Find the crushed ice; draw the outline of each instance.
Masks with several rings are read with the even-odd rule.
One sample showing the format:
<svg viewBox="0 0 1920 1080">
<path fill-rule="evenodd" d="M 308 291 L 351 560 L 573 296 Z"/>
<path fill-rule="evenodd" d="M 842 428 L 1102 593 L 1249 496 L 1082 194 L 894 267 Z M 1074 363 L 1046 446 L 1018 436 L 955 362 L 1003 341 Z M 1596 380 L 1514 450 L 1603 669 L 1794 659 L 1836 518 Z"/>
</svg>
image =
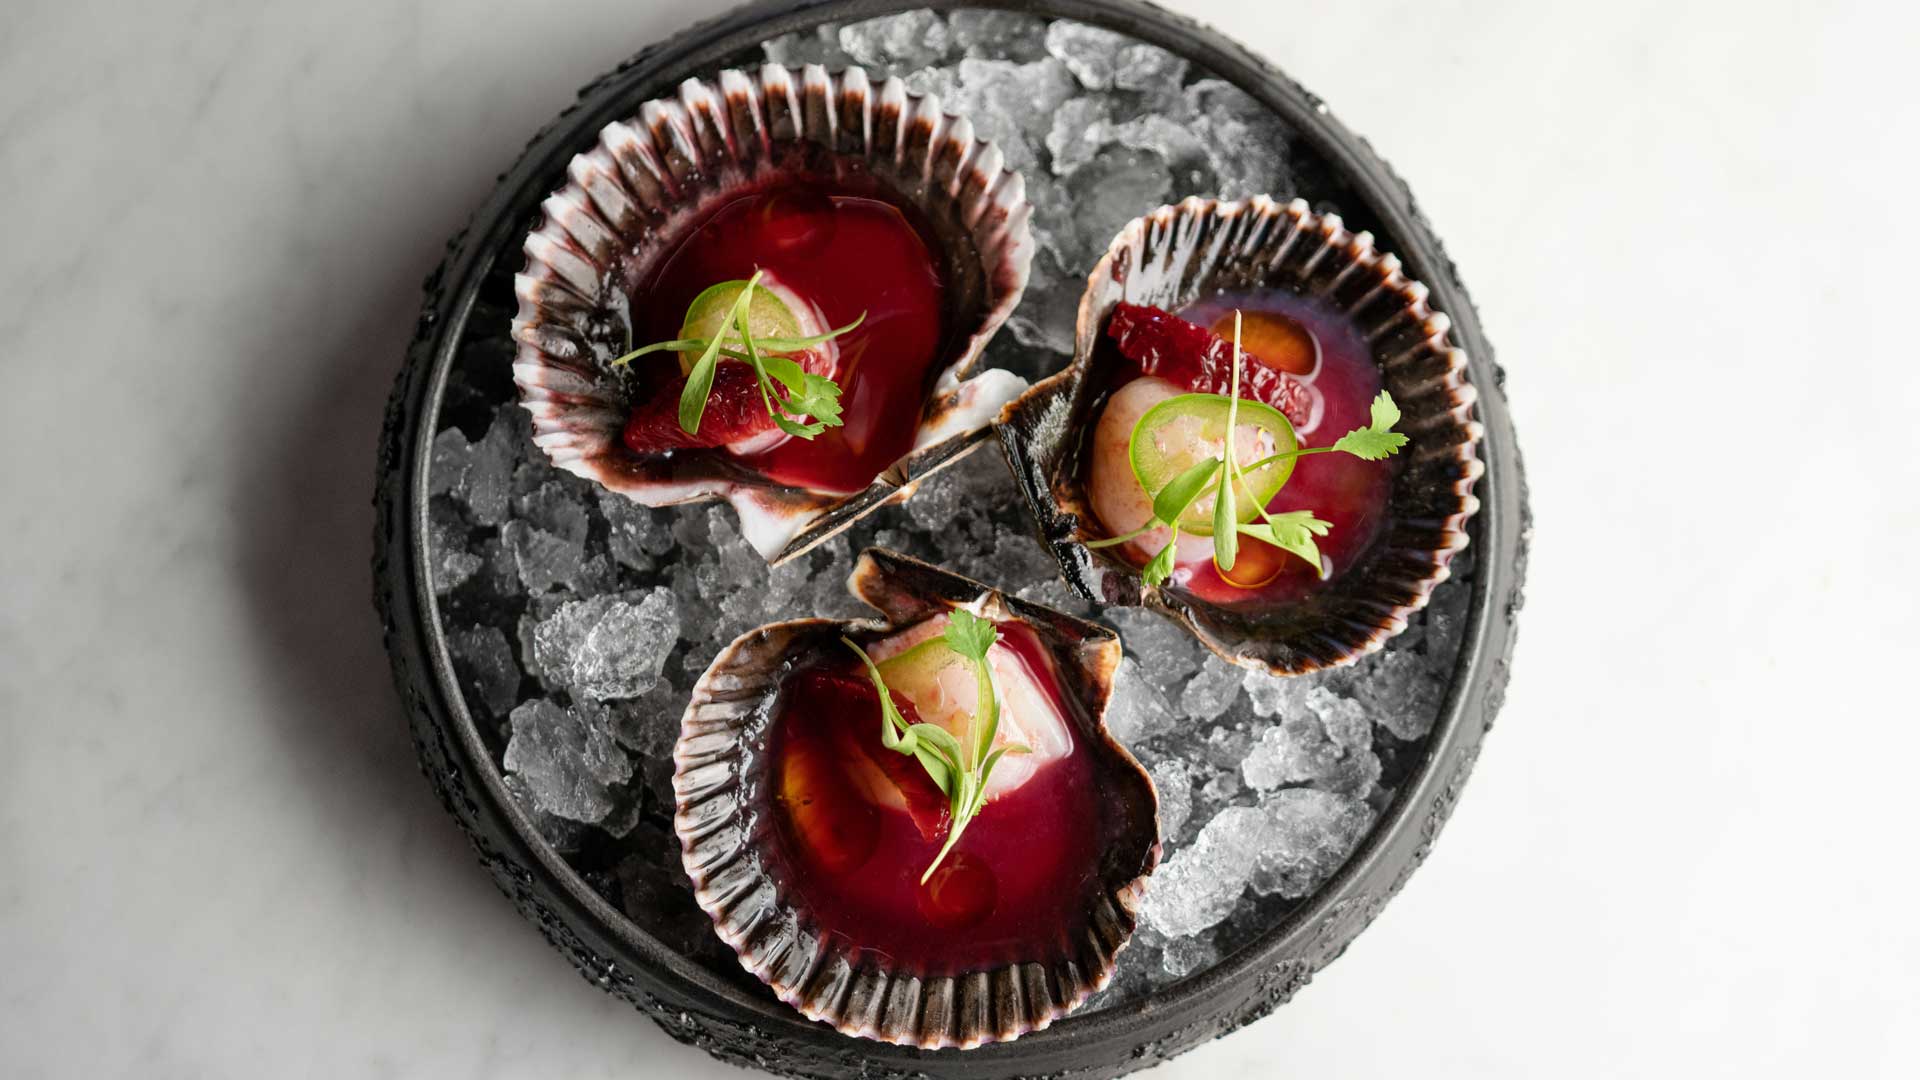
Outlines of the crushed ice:
<svg viewBox="0 0 1920 1080">
<path fill-rule="evenodd" d="M 687 953 L 712 956 L 712 935 L 688 896 L 671 829 L 671 748 L 688 690 L 715 654 L 743 630 L 782 618 L 870 614 L 845 588 L 855 551 L 886 545 L 1080 616 L 1093 609 L 1068 591 L 1032 527 L 998 451 L 983 448 L 928 480 L 904 507 L 888 508 L 788 566 L 771 569 L 748 548 L 724 505 L 646 509 L 548 466 L 529 443 L 525 413 L 509 402 L 434 439 L 429 480 L 428 565 L 456 675 L 476 716 L 496 740 L 509 789 L 544 836 L 564 852 L 617 844 L 588 875 Z M 1210 967 L 1332 876 L 1366 835 L 1434 723 L 1464 627 L 1467 586 L 1452 583 L 1390 648 L 1340 672 L 1282 680 L 1224 665 L 1168 620 L 1136 608 L 1102 612 L 1126 645 L 1108 723 L 1151 772 L 1159 793 L 1164 860 L 1145 897 L 1142 927 L 1103 1003 L 1131 998 Z M 766 43 L 768 61 L 866 66 L 937 94 L 995 141 L 1028 182 L 1038 249 L 1026 297 L 987 359 L 1044 375 L 1069 351 L 1081 282 L 1118 227 L 1145 208 L 1193 194 L 1297 191 L 1290 136 L 1256 100 L 1169 52 L 1107 31 L 1010 12 L 966 9 L 943 18 L 925 10 L 789 35 Z"/>
</svg>

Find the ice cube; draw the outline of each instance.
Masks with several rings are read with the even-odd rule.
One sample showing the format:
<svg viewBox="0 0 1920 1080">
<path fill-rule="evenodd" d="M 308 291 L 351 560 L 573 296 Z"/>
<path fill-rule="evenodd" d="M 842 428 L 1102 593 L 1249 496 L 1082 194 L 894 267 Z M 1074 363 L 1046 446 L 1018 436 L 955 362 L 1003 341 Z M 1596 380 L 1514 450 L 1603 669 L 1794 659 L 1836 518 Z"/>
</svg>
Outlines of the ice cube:
<svg viewBox="0 0 1920 1080">
<path fill-rule="evenodd" d="M 1290 192 L 1295 186 L 1285 163 L 1285 151 L 1292 135 L 1278 119 L 1248 93 L 1229 83 L 1216 79 L 1201 79 L 1186 88 L 1185 95 L 1198 116 L 1193 129 L 1200 134 L 1222 198 L 1235 198 L 1259 193 Z"/>
<path fill-rule="evenodd" d="M 634 699 L 608 702 L 611 729 L 617 741 L 640 756 L 643 760 L 669 758 L 680 731 L 680 725 L 689 696 L 675 687 L 670 679 L 660 679 L 643 695 Z"/>
<path fill-rule="evenodd" d="M 1106 718 L 1109 729 L 1116 739 L 1124 745 L 1131 747 L 1172 729 L 1175 717 L 1161 690 L 1143 671 L 1139 662 L 1130 657 L 1123 657 L 1118 667 Z"/>
<path fill-rule="evenodd" d="M 632 808 L 623 788 L 633 775 L 633 761 L 614 739 L 605 709 L 589 703 L 566 707 L 538 697 L 515 708 L 510 716 L 512 733 L 502 760 L 507 771 L 520 779 L 532 804 L 548 814 L 586 824 L 614 825 L 609 832 L 621 833 L 620 822 Z"/>
<path fill-rule="evenodd" d="M 1233 806 L 1220 811 L 1200 832 L 1194 843 L 1170 856 L 1150 879 L 1142 905 L 1142 919 L 1170 939 L 1196 934 L 1225 920 L 1245 889 L 1260 852 L 1275 828 L 1271 814 L 1253 807 Z"/>
<path fill-rule="evenodd" d="M 484 437 L 470 447 L 468 467 L 464 483 L 455 494 L 463 494 L 473 520 L 484 525 L 499 525 L 505 522 L 508 515 L 514 468 L 528 457 L 526 450 L 531 445 L 525 412 L 516 406 L 498 410 Z"/>
<path fill-rule="evenodd" d="M 1441 679 L 1430 670 L 1427 661 L 1411 652 L 1396 648 L 1385 651 L 1363 662 L 1355 673 L 1354 692 L 1374 720 L 1399 739 L 1412 742 L 1427 735 L 1437 717 L 1445 687 Z"/>
<path fill-rule="evenodd" d="M 496 720 L 507 717 L 518 701 L 518 690 L 522 675 L 512 647 L 500 629 L 490 626 L 474 626 L 448 635 L 448 646 L 458 676 L 470 706 L 482 715 Z"/>
<path fill-rule="evenodd" d="M 856 22 L 841 27 L 838 36 L 840 47 L 858 63 L 888 73 L 909 71 L 935 63 L 944 57 L 951 43 L 950 33 L 945 20 L 931 10 L 921 9 Z"/>
<path fill-rule="evenodd" d="M 431 447 L 429 474 L 429 496 L 448 494 L 464 489 L 471 464 L 471 446 L 457 427 L 450 426 L 437 435 Z"/>
<path fill-rule="evenodd" d="M 1050 155 L 1050 166 L 1056 175 L 1067 176 L 1091 159 L 1106 144 L 1114 114 L 1114 104 L 1106 96 L 1081 96 L 1067 101 L 1055 112 L 1045 143 Z"/>
<path fill-rule="evenodd" d="M 484 565 L 481 557 L 468 550 L 469 530 L 457 511 L 443 498 L 430 501 L 427 547 L 432 585 L 436 595 L 446 595 L 472 577 Z"/>
<path fill-rule="evenodd" d="M 1162 963 L 1165 971 L 1175 978 L 1182 978 L 1216 963 L 1219 957 L 1218 951 L 1211 941 L 1198 937 L 1178 937 L 1169 940 L 1163 950 Z"/>
<path fill-rule="evenodd" d="M 1234 800 L 1241 790 L 1241 779 L 1237 772 L 1226 769 L 1222 769 L 1210 776 L 1200 792 L 1201 801 L 1208 806 L 1218 806 Z"/>
<path fill-rule="evenodd" d="M 948 14 L 948 23 L 953 47 L 968 57 L 1023 61 L 1037 60 L 1046 55 L 1045 37 L 1047 26 L 1045 20 L 1035 16 L 991 9 L 961 8 Z"/>
<path fill-rule="evenodd" d="M 535 593 L 549 591 L 571 580 L 579 574 L 584 555 L 584 543 L 548 533 L 524 521 L 514 520 L 503 526 L 501 537 L 513 554 L 519 578 L 528 590 Z"/>
<path fill-rule="evenodd" d="M 1210 719 L 1225 715 L 1237 700 L 1241 689 L 1242 671 L 1209 654 L 1181 692 L 1180 711 L 1192 719 Z"/>
<path fill-rule="evenodd" d="M 1289 787 L 1264 798 L 1261 807 L 1270 824 L 1256 857 L 1252 881 L 1256 892 L 1292 898 L 1305 897 L 1331 877 L 1348 858 L 1374 822 L 1374 811 L 1362 800 L 1334 792 Z"/>
<path fill-rule="evenodd" d="M 1092 605 L 1069 588 L 1063 580 L 1058 577 L 1056 565 L 1056 576 L 1018 590 L 1016 594 L 1022 600 L 1041 605 L 1078 617 L 1085 618 L 1092 616 Z"/>
<path fill-rule="evenodd" d="M 589 596 L 617 589 L 618 574 L 611 559 L 606 554 L 594 554 L 582 562 L 577 573 L 564 583 L 568 589 L 579 595 Z"/>
<path fill-rule="evenodd" d="M 1121 633 L 1124 649 L 1162 684 L 1171 685 L 1193 674 L 1199 667 L 1201 648 L 1189 632 L 1166 617 L 1144 608 L 1112 607 L 1103 612 L 1105 620 Z"/>
<path fill-rule="evenodd" d="M 942 103 L 943 111 L 951 111 L 953 102 L 959 89 L 958 71 L 949 67 L 929 67 L 902 74 L 901 77 L 906 88 L 910 93 L 937 98 Z"/>
<path fill-rule="evenodd" d="M 1055 578 L 1059 572 L 1059 564 L 1038 541 L 1025 533 L 1001 532 L 995 540 L 992 547 L 979 556 L 969 559 L 958 571 L 990 586 L 1011 592 Z"/>
<path fill-rule="evenodd" d="M 1071 219 L 1055 219 L 1062 227 L 1051 230 L 1036 226 L 1036 241 L 1043 247 L 1032 260 L 1030 281 L 1021 305 L 1008 319 L 1007 326 L 1019 343 L 1030 348 L 1066 355 L 1073 352 L 1078 304 L 1085 286 L 1084 271 L 1078 279 L 1058 268 L 1054 253 L 1044 249 L 1063 228 L 1071 229 Z"/>
<path fill-rule="evenodd" d="M 592 831 L 591 826 L 549 813 L 541 808 L 530 793 L 526 782 L 517 774 L 508 771 L 503 778 L 503 783 L 510 796 L 530 819 L 537 833 L 552 847 L 563 854 L 577 852 L 584 846 Z"/>
<path fill-rule="evenodd" d="M 1324 684 L 1310 687 L 1304 699 L 1304 707 L 1318 718 L 1331 743 L 1343 749 L 1366 749 L 1372 745 L 1371 728 L 1367 713 L 1358 700 L 1331 691 Z"/>
<path fill-rule="evenodd" d="M 1313 684 L 1310 677 L 1279 677 L 1258 669 L 1247 669 L 1242 676 L 1243 685 L 1256 715 L 1264 717 L 1294 713 L 1303 707 L 1306 692 Z"/>
<path fill-rule="evenodd" d="M 1382 768 L 1364 735 L 1356 745 L 1350 733 L 1337 727 L 1345 741 L 1336 740 L 1319 716 L 1303 711 L 1263 731 L 1247 752 L 1240 769 L 1246 784 L 1257 790 L 1269 790 L 1289 784 L 1308 783 L 1333 791 L 1364 797 L 1378 779 Z"/>
<path fill-rule="evenodd" d="M 1141 42 L 1124 45 L 1119 51 L 1115 60 L 1113 83 L 1116 88 L 1155 95 L 1170 92 L 1176 96 L 1190 66 L 1186 59 L 1158 46 Z"/>
<path fill-rule="evenodd" d="M 1073 201 L 1075 230 L 1089 243 L 1104 249 L 1130 220 L 1167 202 L 1173 185 L 1165 160 L 1154 152 L 1120 146 L 1101 148 L 1065 181 Z M 1096 252 L 1084 251 L 1090 263 Z"/>
<path fill-rule="evenodd" d="M 1022 171 L 1037 161 L 1037 148 L 1043 145 L 1052 125 L 1052 113 L 1074 94 L 1074 78 L 1062 63 L 1051 58 L 1030 63 L 964 58 L 957 67 L 958 84 L 947 103 L 954 112 L 967 116 L 979 137 L 992 141 L 1001 151 L 1007 168 Z"/>
<path fill-rule="evenodd" d="M 589 530 L 589 520 L 584 493 L 557 479 L 544 479 L 533 491 L 515 500 L 515 516 L 546 533 L 584 546 Z M 552 476 L 551 470 L 541 469 L 543 476 Z"/>
<path fill-rule="evenodd" d="M 604 595 L 565 603 L 535 625 L 532 635 L 533 667 L 550 686 L 567 689 L 579 698 L 607 700 L 638 697 L 654 686 L 666 658 L 678 638 L 680 623 L 672 590 L 659 587 L 643 593 Z"/>
<path fill-rule="evenodd" d="M 768 62 L 795 67 L 818 63 L 833 71 L 853 65 L 853 60 L 841 46 L 839 27 L 824 24 L 809 31 L 800 31 L 779 36 L 766 42 L 763 47 Z"/>
<path fill-rule="evenodd" d="M 1191 780 L 1184 766 L 1177 759 L 1158 763 L 1149 771 L 1159 799 L 1159 828 L 1163 843 L 1172 844 L 1180 837 L 1192 811 L 1192 797 Z"/>
<path fill-rule="evenodd" d="M 1115 83 L 1115 71 L 1121 49 L 1135 40 L 1124 34 L 1067 20 L 1057 20 L 1048 27 L 1045 37 L 1045 45 L 1048 51 L 1064 63 L 1085 87 L 1094 90 L 1109 90 Z"/>
</svg>

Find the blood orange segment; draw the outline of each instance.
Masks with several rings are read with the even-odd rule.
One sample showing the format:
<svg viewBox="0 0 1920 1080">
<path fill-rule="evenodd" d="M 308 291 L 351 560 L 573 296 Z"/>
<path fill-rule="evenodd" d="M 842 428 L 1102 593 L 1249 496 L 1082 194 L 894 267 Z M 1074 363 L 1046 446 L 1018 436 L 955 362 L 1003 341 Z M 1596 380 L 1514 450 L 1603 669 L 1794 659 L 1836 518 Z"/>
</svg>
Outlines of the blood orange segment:
<svg viewBox="0 0 1920 1080">
<path fill-rule="evenodd" d="M 1313 374 L 1319 363 L 1319 345 L 1313 335 L 1297 321 L 1277 313 L 1255 311 L 1242 313 L 1240 340 L 1244 356 L 1266 366 L 1293 375 L 1305 377 Z M 1215 320 L 1210 329 L 1215 336 L 1230 342 L 1234 331 L 1234 316 L 1230 313 Z"/>
<path fill-rule="evenodd" d="M 1172 315 L 1157 307 L 1120 303 L 1115 309 L 1107 331 L 1122 354 L 1139 365 L 1143 374 L 1154 375 L 1182 385 L 1196 393 L 1228 394 L 1232 372 L 1233 344 L 1204 327 Z M 1304 383 L 1274 366 L 1242 362 L 1241 391 L 1243 398 L 1259 401 L 1281 411 L 1297 427 L 1308 423 L 1313 413 L 1312 391 Z"/>
</svg>

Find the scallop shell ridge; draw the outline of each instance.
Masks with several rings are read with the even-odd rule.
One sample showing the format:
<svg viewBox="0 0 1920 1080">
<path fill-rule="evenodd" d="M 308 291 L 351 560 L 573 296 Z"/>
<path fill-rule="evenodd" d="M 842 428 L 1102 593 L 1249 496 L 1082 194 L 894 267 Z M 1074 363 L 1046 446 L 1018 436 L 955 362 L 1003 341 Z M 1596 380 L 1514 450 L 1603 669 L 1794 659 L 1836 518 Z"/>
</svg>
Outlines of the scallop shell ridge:
<svg viewBox="0 0 1920 1080">
<path fill-rule="evenodd" d="M 766 625 L 742 635 L 721 653 L 694 689 L 675 751 L 676 829 L 698 902 L 745 967 L 795 1009 L 848 1035 L 925 1048 L 968 1048 L 1045 1028 L 1108 984 L 1136 924 L 1139 901 L 1160 852 L 1154 820 L 1158 801 L 1146 772 L 1107 732 L 1102 719 L 1121 651 L 1110 630 L 1000 594 L 987 587 L 893 552 L 870 550 L 860 557 L 850 585 L 886 617 L 885 621 L 804 619 Z M 843 632 L 865 639 L 981 598 L 986 614 L 1024 618 L 1051 650 L 1100 736 L 1089 745 L 1122 778 L 1115 786 L 1130 802 L 1127 850 L 1103 858 L 1102 886 L 1090 896 L 1086 933 L 1057 952 L 985 969 L 936 976 L 899 970 L 810 925 L 806 912 L 783 892 L 757 852 L 757 838 L 774 827 L 755 800 L 763 785 L 765 734 L 780 680 L 814 649 L 834 646 Z"/>
<path fill-rule="evenodd" d="M 1023 380 L 996 368 L 968 377 L 982 350 L 1017 304 L 1026 285 L 1033 247 L 1024 182 L 991 144 L 975 138 L 970 121 L 945 114 L 937 97 L 912 94 L 893 76 L 875 86 L 864 71 L 768 65 L 753 73 L 728 69 L 709 81 L 688 79 L 674 96 L 645 102 L 633 117 L 606 125 L 592 148 L 571 159 L 565 184 L 543 201 L 541 220 L 524 241 L 526 264 L 516 277 L 514 382 L 532 420 L 533 440 L 553 464 L 650 506 L 726 498 L 739 512 L 743 535 L 771 562 L 799 555 L 885 502 L 909 496 L 916 482 L 978 445 L 998 409 L 1027 388 Z M 716 453 L 651 464 L 627 452 L 619 439 L 627 408 L 623 384 L 605 363 L 620 351 L 615 334 L 625 302 L 614 282 L 622 259 L 647 263 L 713 203 L 779 167 L 781 152 L 798 146 L 825 161 L 854 161 L 928 214 L 950 239 L 963 239 L 977 259 L 959 259 L 958 304 L 973 320 L 948 351 L 950 359 L 935 378 L 911 452 L 862 491 L 841 496 L 777 484 Z"/>
<path fill-rule="evenodd" d="M 1484 431 L 1473 415 L 1477 393 L 1466 380 L 1467 356 L 1450 342 L 1448 316 L 1429 307 L 1427 287 L 1405 275 L 1396 256 L 1378 250 L 1370 233 L 1349 231 L 1338 215 L 1314 213 L 1305 201 L 1255 196 L 1238 202 L 1191 198 L 1142 216 L 1125 226 L 1093 269 L 1077 315 L 1075 356 L 1067 369 L 1037 384 L 1005 410 L 995 425 L 1003 450 L 1071 587 L 1096 602 L 1154 607 L 1185 625 L 1204 645 L 1227 661 L 1280 674 L 1299 674 L 1352 662 L 1383 647 L 1449 576 L 1451 559 L 1468 544 L 1467 524 L 1480 506 L 1472 490 L 1484 470 L 1475 449 Z M 1279 288 L 1325 300 L 1354 319 L 1404 416 L 1398 429 L 1412 437 L 1391 493 L 1393 524 L 1362 563 L 1280 616 L 1235 612 L 1171 590 L 1145 587 L 1138 570 L 1111 552 L 1088 549 L 1083 542 L 1106 535 L 1085 496 L 1079 440 L 1095 421 L 1102 394 L 1095 349 L 1115 304 L 1124 301 L 1171 309 L 1222 289 Z"/>
</svg>

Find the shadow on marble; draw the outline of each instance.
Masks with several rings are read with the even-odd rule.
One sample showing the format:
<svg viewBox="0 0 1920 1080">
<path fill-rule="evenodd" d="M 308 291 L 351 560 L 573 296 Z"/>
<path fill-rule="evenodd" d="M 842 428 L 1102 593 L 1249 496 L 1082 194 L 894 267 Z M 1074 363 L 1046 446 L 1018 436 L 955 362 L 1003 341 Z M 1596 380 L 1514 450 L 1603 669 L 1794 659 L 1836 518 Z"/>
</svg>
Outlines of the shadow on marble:
<svg viewBox="0 0 1920 1080">
<path fill-rule="evenodd" d="M 609 1061 L 668 1058 L 692 1070 L 707 1060 L 680 1047 L 624 1004 L 587 986 L 497 891 L 420 773 L 381 639 L 371 580 L 375 453 L 385 403 L 417 318 L 421 280 L 441 257 L 442 244 L 492 184 L 493 166 L 467 162 L 465 190 L 422 192 L 396 178 L 362 220 L 341 222 L 324 242 L 331 250 L 304 253 L 315 266 L 341 269 L 301 284 L 258 282 L 241 301 L 263 312 L 257 355 L 276 369 L 272 377 L 292 382 L 270 398 L 291 405 L 268 416 L 257 384 L 236 388 L 233 414 L 250 417 L 239 443 L 252 460 L 233 493 L 241 567 L 264 672 L 277 682 L 282 711 L 259 719 L 280 734 L 305 786 L 285 794 L 319 820 L 313 832 L 341 848 L 322 865 L 352 867 L 379 916 L 405 921 L 407 938 L 423 951 L 417 963 L 473 980 L 476 989 L 447 988 L 454 1000 L 431 1007 L 471 1013 L 476 1039 L 501 1020 L 501 1000 L 511 998 L 512 1022 L 566 1031 L 596 1044 Z M 499 138 L 499 146 L 517 146 L 518 132 Z"/>
</svg>

